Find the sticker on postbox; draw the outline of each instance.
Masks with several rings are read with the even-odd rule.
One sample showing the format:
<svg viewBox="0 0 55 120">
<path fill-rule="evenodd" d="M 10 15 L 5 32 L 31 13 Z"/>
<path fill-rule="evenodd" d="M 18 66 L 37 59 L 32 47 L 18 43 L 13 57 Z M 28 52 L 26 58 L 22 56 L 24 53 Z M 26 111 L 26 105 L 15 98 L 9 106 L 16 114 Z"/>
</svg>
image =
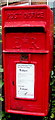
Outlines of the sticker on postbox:
<svg viewBox="0 0 55 120">
<path fill-rule="evenodd" d="M 16 64 L 16 97 L 19 98 L 25 98 L 34 99 L 34 64 Z"/>
</svg>

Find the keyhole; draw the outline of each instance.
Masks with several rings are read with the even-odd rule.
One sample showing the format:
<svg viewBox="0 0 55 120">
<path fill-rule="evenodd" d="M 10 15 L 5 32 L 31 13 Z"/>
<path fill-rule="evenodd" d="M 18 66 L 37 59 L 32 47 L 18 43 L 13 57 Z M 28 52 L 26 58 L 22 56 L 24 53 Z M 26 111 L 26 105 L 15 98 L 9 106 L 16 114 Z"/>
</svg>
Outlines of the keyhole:
<svg viewBox="0 0 55 120">
<path fill-rule="evenodd" d="M 21 54 L 20 60 L 23 61 L 29 60 L 28 59 L 28 54 L 23 54 L 25 53 Z"/>
</svg>

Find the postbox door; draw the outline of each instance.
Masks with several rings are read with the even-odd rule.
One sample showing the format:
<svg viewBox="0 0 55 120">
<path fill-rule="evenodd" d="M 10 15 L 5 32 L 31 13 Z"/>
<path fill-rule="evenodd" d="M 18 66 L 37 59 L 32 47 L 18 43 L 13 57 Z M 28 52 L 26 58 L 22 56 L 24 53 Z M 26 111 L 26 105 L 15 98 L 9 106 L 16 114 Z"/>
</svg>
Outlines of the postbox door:
<svg viewBox="0 0 55 120">
<path fill-rule="evenodd" d="M 6 72 L 7 86 L 6 84 L 7 91 L 6 89 L 7 94 L 6 98 L 8 98 L 9 104 L 5 103 L 8 104 L 5 106 L 7 106 L 6 108 L 10 107 L 9 108 L 9 109 L 18 111 L 18 112 L 20 111 L 39 112 L 41 111 L 42 113 L 46 110 L 48 102 L 47 101 L 48 97 L 47 99 L 47 95 L 46 93 L 48 90 L 47 85 L 47 81 L 49 81 L 45 79 L 47 79 L 46 76 L 48 76 L 48 69 L 46 69 L 48 65 L 47 60 L 47 58 L 48 54 L 38 53 L 30 54 L 26 53 L 24 54 L 9 54 L 9 57 L 6 53 L 6 58 L 5 62 L 8 62 L 8 64 L 6 64 L 6 68 L 7 68 Z M 24 59 L 20 63 L 20 58 Z M 25 58 L 26 55 L 26 60 Z"/>
</svg>

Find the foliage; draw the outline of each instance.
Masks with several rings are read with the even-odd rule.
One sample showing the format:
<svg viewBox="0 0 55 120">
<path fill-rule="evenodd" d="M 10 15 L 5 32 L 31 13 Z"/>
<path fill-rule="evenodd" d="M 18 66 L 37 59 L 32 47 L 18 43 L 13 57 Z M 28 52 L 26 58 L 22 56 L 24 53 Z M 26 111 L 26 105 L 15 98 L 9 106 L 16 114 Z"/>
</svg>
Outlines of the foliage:
<svg viewBox="0 0 55 120">
<path fill-rule="evenodd" d="M 55 118 L 55 78 L 54 74 L 52 75 L 51 76 L 52 80 L 50 84 L 51 88 L 52 88 L 51 101 L 51 110 L 50 113 L 51 111 L 51 116 L 50 116 L 52 119 Z"/>
</svg>

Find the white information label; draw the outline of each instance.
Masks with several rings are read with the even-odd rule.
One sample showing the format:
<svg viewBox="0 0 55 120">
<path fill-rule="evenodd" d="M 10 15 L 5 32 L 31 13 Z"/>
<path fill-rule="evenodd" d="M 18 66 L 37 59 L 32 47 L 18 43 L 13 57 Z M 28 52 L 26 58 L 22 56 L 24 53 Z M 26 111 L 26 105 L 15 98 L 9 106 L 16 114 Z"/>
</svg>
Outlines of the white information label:
<svg viewBox="0 0 55 120">
<path fill-rule="evenodd" d="M 34 98 L 34 64 L 16 64 L 16 97 L 19 98 Z"/>
</svg>

